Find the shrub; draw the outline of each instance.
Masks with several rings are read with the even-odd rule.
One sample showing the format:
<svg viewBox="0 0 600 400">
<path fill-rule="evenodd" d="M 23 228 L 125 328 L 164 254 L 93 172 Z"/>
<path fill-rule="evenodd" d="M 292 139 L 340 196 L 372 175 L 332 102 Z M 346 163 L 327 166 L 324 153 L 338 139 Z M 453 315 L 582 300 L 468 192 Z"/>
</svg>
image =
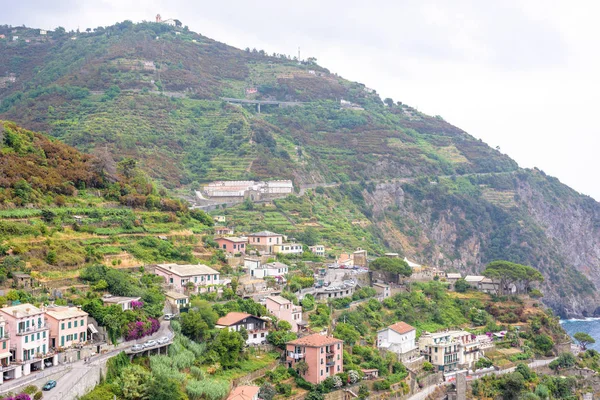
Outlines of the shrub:
<svg viewBox="0 0 600 400">
<path fill-rule="evenodd" d="M 37 391 L 39 392 L 36 392 L 34 396 L 34 400 L 41 400 L 43 397 L 43 392 L 41 391 Z"/>
<path fill-rule="evenodd" d="M 37 392 L 38 390 L 37 386 L 33 385 L 29 385 L 23 389 L 23 392 L 27 394 L 31 395 Z"/>
</svg>

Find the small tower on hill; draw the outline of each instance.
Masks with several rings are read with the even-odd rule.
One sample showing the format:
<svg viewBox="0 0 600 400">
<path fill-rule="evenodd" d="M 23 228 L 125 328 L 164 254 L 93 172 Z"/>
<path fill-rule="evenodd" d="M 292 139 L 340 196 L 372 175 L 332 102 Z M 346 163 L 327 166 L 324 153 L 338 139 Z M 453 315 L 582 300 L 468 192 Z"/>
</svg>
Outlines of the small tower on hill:
<svg viewBox="0 0 600 400">
<path fill-rule="evenodd" d="M 156 17 L 156 21 L 157 23 L 161 23 L 162 21 L 161 15 L 159 14 L 157 14 Z"/>
</svg>

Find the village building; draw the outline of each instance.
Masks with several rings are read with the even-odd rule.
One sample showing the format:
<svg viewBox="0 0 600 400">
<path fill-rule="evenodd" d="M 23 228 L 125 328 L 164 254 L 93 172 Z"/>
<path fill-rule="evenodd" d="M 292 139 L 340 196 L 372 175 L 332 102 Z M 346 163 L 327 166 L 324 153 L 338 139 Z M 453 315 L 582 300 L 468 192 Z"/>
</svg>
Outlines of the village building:
<svg viewBox="0 0 600 400">
<path fill-rule="evenodd" d="M 233 235 L 234 233 L 234 229 L 232 228 L 220 226 L 217 226 L 213 229 L 215 229 L 215 235 L 219 236 L 222 235 Z"/>
<path fill-rule="evenodd" d="M 120 305 L 123 311 L 130 310 L 134 308 L 134 302 L 140 302 L 141 297 L 129 297 L 119 296 L 105 295 L 102 299 L 104 305 L 106 306 L 115 305 Z"/>
<path fill-rule="evenodd" d="M 214 221 L 220 223 L 225 223 L 226 221 L 226 216 L 220 215 L 218 215 L 213 217 Z"/>
<path fill-rule="evenodd" d="M 358 267 L 367 267 L 368 263 L 367 256 L 367 251 L 359 248 L 355 251 L 354 251 L 352 255 L 353 261 L 353 266 Z"/>
<path fill-rule="evenodd" d="M 402 362 L 406 362 L 415 359 L 420 356 L 416 342 L 416 329 L 407 323 L 400 321 L 385 328 L 378 331 L 377 334 L 377 345 L 378 349 L 386 350 L 397 354 L 401 358 Z"/>
<path fill-rule="evenodd" d="M 479 290 L 480 288 L 479 286 L 481 282 L 481 281 L 486 278 L 484 276 L 468 275 L 465 277 L 465 281 L 474 289 Z"/>
<path fill-rule="evenodd" d="M 218 248 L 223 250 L 228 253 L 234 254 L 239 253 L 245 254 L 248 241 L 248 238 L 242 237 L 222 237 L 220 238 L 216 238 L 215 240 L 218 245 Z"/>
<path fill-rule="evenodd" d="M 446 273 L 446 281 L 452 285 L 457 281 L 462 278 L 461 274 L 459 273 Z"/>
<path fill-rule="evenodd" d="M 28 274 L 22 273 L 14 273 L 12 274 L 13 278 L 13 285 L 17 288 L 25 289 L 29 289 L 33 287 L 34 285 L 34 281 L 32 277 Z"/>
<path fill-rule="evenodd" d="M 290 180 L 276 180 L 274 181 L 218 181 L 212 182 L 204 186 L 201 191 L 196 192 L 197 197 L 201 200 L 208 200 L 224 202 L 241 202 L 246 199 L 250 199 L 251 201 L 268 200 L 284 197 L 293 193 L 293 182 Z"/>
<path fill-rule="evenodd" d="M 273 262 L 260 265 L 259 263 L 258 267 L 253 267 L 249 269 L 249 276 L 260 279 L 267 277 L 282 277 L 288 273 L 289 268 L 287 265 L 280 262 Z"/>
<path fill-rule="evenodd" d="M 88 339 L 87 335 L 88 325 L 88 313 L 84 311 L 79 307 L 56 306 L 47 308 L 46 313 L 50 330 L 50 348 L 59 348 L 71 347 L 74 345 L 85 343 Z"/>
<path fill-rule="evenodd" d="M 319 288 L 314 294 L 315 300 L 319 301 L 324 300 L 328 300 L 338 298 L 350 297 L 354 294 L 355 286 L 341 285 L 343 286 L 332 286 L 323 288 Z"/>
<path fill-rule="evenodd" d="M 302 307 L 293 304 L 291 301 L 280 296 L 268 296 L 266 299 L 266 307 L 269 312 L 280 320 L 286 321 L 290 323 L 292 332 L 298 332 L 307 325 L 307 322 L 302 320 Z"/>
<path fill-rule="evenodd" d="M 292 254 L 299 255 L 303 253 L 303 248 L 302 244 L 294 243 L 284 243 L 282 244 L 273 246 L 273 253 L 278 254 Z"/>
<path fill-rule="evenodd" d="M 459 368 L 471 368 L 481 355 L 480 343 L 477 339 L 477 336 L 465 331 L 446 331 L 435 333 L 424 333 L 419 340 L 419 349 L 426 360 L 433 364 L 436 370 L 446 372 L 455 370 Z"/>
<path fill-rule="evenodd" d="M 275 245 L 283 244 L 283 235 L 268 231 L 260 231 L 262 232 L 253 233 L 248 235 L 249 241 L 248 245 L 262 252 L 273 253 Z"/>
<path fill-rule="evenodd" d="M 369 380 L 373 380 L 378 379 L 379 375 L 379 370 L 377 369 L 361 369 L 364 375 L 364 377 L 363 379 Z"/>
<path fill-rule="evenodd" d="M 316 245 L 314 246 L 310 246 L 308 247 L 311 252 L 318 256 L 324 257 L 325 255 L 325 246 L 321 245 Z"/>
<path fill-rule="evenodd" d="M 49 342 L 49 328 L 46 317 L 43 310 L 30 304 L 26 303 L 7 307 L 0 308 L 0 315 L 6 320 L 6 327 L 11 339 L 11 350 L 13 360 L 21 364 L 22 370 L 22 375 L 28 375 L 33 371 L 44 369 L 44 359 L 48 356 L 50 351 Z"/>
<path fill-rule="evenodd" d="M 227 329 L 238 332 L 243 328 L 247 331 L 248 335 L 246 342 L 249 345 L 266 343 L 266 337 L 268 333 L 267 320 L 246 313 L 236 312 L 231 312 L 220 318 L 216 323 L 215 327 L 219 329 Z"/>
<path fill-rule="evenodd" d="M 188 308 L 189 304 L 189 297 L 185 294 L 172 291 L 167 291 L 165 294 L 166 299 L 169 304 L 178 311 L 183 308 Z"/>
<path fill-rule="evenodd" d="M 155 267 L 155 274 L 164 277 L 169 290 L 181 293 L 188 291 L 193 293 L 198 292 L 202 293 L 208 291 L 217 290 L 210 287 L 221 284 L 219 277 L 219 272 L 203 264 L 192 265 L 164 264 L 157 264 Z"/>
<path fill-rule="evenodd" d="M 248 272 L 250 275 L 250 271 L 254 269 L 259 268 L 261 265 L 261 259 L 257 257 L 253 257 L 247 256 L 248 257 L 244 257 L 244 267 Z"/>
<path fill-rule="evenodd" d="M 377 293 L 377 297 L 381 299 L 384 299 L 390 297 L 391 293 L 390 287 L 388 284 L 380 283 L 373 283 L 373 287 Z"/>
<path fill-rule="evenodd" d="M 238 386 L 233 389 L 227 398 L 227 400 L 260 400 L 259 395 L 260 387 L 256 386 L 242 385 L 243 386 Z"/>
<path fill-rule="evenodd" d="M 388 258 L 399 258 L 399 253 L 385 253 L 384 256 Z"/>
<path fill-rule="evenodd" d="M 308 365 L 307 371 L 301 374 L 304 379 L 313 384 L 319 384 L 327 378 L 343 372 L 343 341 L 332 337 L 323 335 L 319 333 L 315 333 L 286 343 L 286 362 L 289 368 L 294 368 L 298 362 L 303 361 Z"/>
<path fill-rule="evenodd" d="M 10 352 L 11 346 L 11 338 L 7 330 L 6 320 L 0 314 L 0 371 L 3 371 L 0 375 L 0 385 L 6 380 L 9 380 L 21 377 L 22 370 L 18 364 L 11 364 L 12 353 Z"/>
<path fill-rule="evenodd" d="M 352 267 L 354 266 L 353 259 L 351 255 L 352 254 L 342 253 L 338 259 L 337 258 L 336 264 L 338 265 L 338 269 L 340 267 Z"/>
</svg>

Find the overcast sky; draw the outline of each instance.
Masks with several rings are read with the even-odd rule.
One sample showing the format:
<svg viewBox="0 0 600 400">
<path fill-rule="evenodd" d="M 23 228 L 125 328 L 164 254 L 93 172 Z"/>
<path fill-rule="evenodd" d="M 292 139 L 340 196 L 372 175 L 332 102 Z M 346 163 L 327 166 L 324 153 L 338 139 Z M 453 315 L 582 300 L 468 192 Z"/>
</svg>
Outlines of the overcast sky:
<svg viewBox="0 0 600 400">
<path fill-rule="evenodd" d="M 134 21 L 153 20 L 158 12 L 165 18 L 177 18 L 196 32 L 240 48 L 248 47 L 295 55 L 300 47 L 302 58 L 316 57 L 321 65 L 346 78 L 364 83 L 386 97 L 409 104 L 430 115 L 440 115 L 448 121 L 514 158 L 523 167 L 538 167 L 579 191 L 600 200 L 600 188 L 594 172 L 600 170 L 600 157 L 596 153 L 600 143 L 600 129 L 595 119 L 599 105 L 600 73 L 600 24 L 596 22 L 600 3 L 581 1 L 576 2 L 505 0 L 501 1 L 459 0 L 452 1 L 402 0 L 373 1 L 335 0 L 272 1 L 110 0 L 79 1 L 71 0 L 22 0 L 15 2 L 0 0 L 0 24 L 23 25 L 52 29 L 59 25 L 69 29 L 105 26 L 127 19 Z"/>
</svg>

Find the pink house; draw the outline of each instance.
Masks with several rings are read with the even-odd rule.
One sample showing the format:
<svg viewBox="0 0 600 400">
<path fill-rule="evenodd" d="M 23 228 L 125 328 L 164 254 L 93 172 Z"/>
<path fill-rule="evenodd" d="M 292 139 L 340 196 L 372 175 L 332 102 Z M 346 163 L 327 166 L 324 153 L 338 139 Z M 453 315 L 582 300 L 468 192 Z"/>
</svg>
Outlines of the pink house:
<svg viewBox="0 0 600 400">
<path fill-rule="evenodd" d="M 268 231 L 262 231 L 248 235 L 249 239 L 249 245 L 253 247 L 262 252 L 273 253 L 273 246 L 279 244 L 283 244 L 283 235 L 275 233 Z"/>
<path fill-rule="evenodd" d="M 280 320 L 286 321 L 290 323 L 292 332 L 297 332 L 306 325 L 306 321 L 302 321 L 302 307 L 295 305 L 290 301 L 280 296 L 268 296 L 266 299 L 266 307 L 269 312 Z"/>
<path fill-rule="evenodd" d="M 248 241 L 248 238 L 234 237 L 223 237 L 215 239 L 215 240 L 218 245 L 218 248 L 223 250 L 228 253 L 241 253 L 245 254 Z"/>
<path fill-rule="evenodd" d="M 10 336 L 7 332 L 6 321 L 1 315 L 0 318 L 0 365 L 2 373 L 0 375 L 0 384 L 2 384 L 6 378 L 8 380 L 21 377 L 21 373 L 22 371 L 19 365 L 15 364 L 11 365 L 10 360 L 12 355 L 10 351 Z"/>
<path fill-rule="evenodd" d="M 9 334 L 11 338 L 11 353 L 13 353 L 14 360 L 22 364 L 22 369 L 23 375 L 27 375 L 32 371 L 44 369 L 44 362 L 47 357 L 50 350 L 49 345 L 49 327 L 43 310 L 36 307 L 30 304 L 20 304 L 14 306 L 1 308 L 0 313 L 6 321 Z"/>
<path fill-rule="evenodd" d="M 316 333 L 286 343 L 286 360 L 288 367 L 294 368 L 297 363 L 304 360 L 308 366 L 308 370 L 302 375 L 306 381 L 317 385 L 328 377 L 343 372 L 343 342 L 342 340 Z"/>
<path fill-rule="evenodd" d="M 197 292 L 211 291 L 211 286 L 217 285 L 221 284 L 219 277 L 219 272 L 203 264 L 193 265 L 163 264 L 157 264 L 155 267 L 155 274 L 164 277 L 169 286 L 169 290 L 181 293 L 186 291 Z M 191 285 L 191 290 L 187 288 Z"/>
<path fill-rule="evenodd" d="M 88 314 L 79 307 L 54 306 L 47 308 L 46 312 L 50 329 L 50 347 L 55 348 L 59 347 L 63 348 L 72 346 L 75 344 L 87 342 Z"/>
</svg>

